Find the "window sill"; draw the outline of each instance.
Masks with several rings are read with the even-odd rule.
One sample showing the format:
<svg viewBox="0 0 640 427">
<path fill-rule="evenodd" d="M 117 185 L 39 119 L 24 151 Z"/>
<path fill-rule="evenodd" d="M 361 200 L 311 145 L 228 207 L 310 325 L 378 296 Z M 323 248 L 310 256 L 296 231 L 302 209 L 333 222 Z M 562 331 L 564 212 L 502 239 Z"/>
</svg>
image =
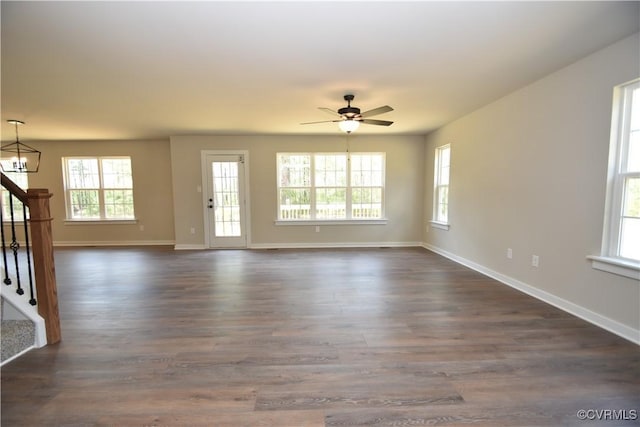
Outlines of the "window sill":
<svg viewBox="0 0 640 427">
<path fill-rule="evenodd" d="M 113 224 L 122 225 L 132 225 L 138 223 L 137 219 L 110 220 L 99 220 L 101 219 L 89 220 L 66 219 L 64 222 L 65 225 L 115 225 Z"/>
<path fill-rule="evenodd" d="M 451 224 L 445 223 L 434 221 L 430 221 L 431 227 L 434 228 L 445 230 L 449 230 Z"/>
<path fill-rule="evenodd" d="M 276 220 L 274 225 L 281 226 L 288 226 L 292 225 L 297 226 L 304 226 L 337 225 L 387 225 L 387 219 L 373 219 L 369 220 L 363 219 L 359 219 L 357 220 Z"/>
<path fill-rule="evenodd" d="M 637 280 L 640 280 L 640 263 L 631 261 L 624 260 L 617 258 L 598 256 L 587 256 L 587 259 L 591 260 L 592 264 L 592 268 L 603 271 L 622 276 Z"/>
</svg>

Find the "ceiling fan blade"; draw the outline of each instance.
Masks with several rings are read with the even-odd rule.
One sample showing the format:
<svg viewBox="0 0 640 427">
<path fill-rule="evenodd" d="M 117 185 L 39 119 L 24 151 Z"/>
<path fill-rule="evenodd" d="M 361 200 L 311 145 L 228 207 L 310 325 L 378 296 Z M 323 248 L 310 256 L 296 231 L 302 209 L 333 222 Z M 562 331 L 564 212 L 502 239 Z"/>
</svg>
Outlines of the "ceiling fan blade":
<svg viewBox="0 0 640 427">
<path fill-rule="evenodd" d="M 325 120 L 323 121 L 317 121 L 311 122 L 299 123 L 302 125 L 313 124 L 326 123 L 335 122 L 339 122 L 343 120 Z"/>
<path fill-rule="evenodd" d="M 362 122 L 362 123 L 374 125 L 385 126 L 389 126 L 395 122 L 391 121 L 379 120 L 371 119 L 365 119 L 360 121 Z"/>
<path fill-rule="evenodd" d="M 393 108 L 387 105 L 385 106 L 379 107 L 362 113 L 360 117 L 368 117 L 381 114 L 388 112 L 393 111 Z"/>
<path fill-rule="evenodd" d="M 322 107 L 318 107 L 319 109 L 328 113 L 334 116 L 342 117 L 340 115 L 340 114 L 335 111 L 328 108 Z"/>
</svg>

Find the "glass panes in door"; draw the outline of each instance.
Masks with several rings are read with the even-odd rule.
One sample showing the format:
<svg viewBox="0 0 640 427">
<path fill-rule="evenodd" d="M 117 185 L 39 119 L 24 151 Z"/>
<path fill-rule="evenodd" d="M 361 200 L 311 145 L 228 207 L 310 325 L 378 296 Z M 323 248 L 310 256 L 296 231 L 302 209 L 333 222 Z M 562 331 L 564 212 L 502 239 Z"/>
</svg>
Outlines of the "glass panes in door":
<svg viewBox="0 0 640 427">
<path fill-rule="evenodd" d="M 218 161 L 212 162 L 213 182 L 213 193 L 215 216 L 214 232 L 216 237 L 230 237 L 241 236 L 242 232 L 241 227 L 241 212 L 239 188 L 239 179 L 238 162 Z"/>
</svg>

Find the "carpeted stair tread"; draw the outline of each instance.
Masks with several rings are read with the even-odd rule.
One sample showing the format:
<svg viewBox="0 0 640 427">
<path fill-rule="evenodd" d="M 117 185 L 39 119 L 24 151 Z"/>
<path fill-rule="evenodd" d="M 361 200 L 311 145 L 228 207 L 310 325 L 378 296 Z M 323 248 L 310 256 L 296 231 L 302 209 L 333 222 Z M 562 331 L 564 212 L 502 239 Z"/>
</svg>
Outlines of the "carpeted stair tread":
<svg viewBox="0 0 640 427">
<path fill-rule="evenodd" d="M 1 350 L 1 361 L 3 362 L 11 357 L 28 348 L 34 345 L 35 335 L 35 328 L 32 321 L 28 320 L 2 320 L 1 325 L 1 338 L 0 342 Z"/>
</svg>

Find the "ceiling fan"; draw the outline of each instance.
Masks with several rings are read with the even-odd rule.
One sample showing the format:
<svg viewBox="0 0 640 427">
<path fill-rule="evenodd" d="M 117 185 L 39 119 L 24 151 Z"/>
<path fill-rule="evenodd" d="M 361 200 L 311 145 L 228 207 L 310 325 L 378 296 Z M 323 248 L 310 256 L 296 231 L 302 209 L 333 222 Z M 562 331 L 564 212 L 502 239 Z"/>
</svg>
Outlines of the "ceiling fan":
<svg viewBox="0 0 640 427">
<path fill-rule="evenodd" d="M 333 120 L 320 121 L 301 123 L 302 125 L 311 124 L 334 122 L 338 123 L 341 130 L 347 133 L 350 133 L 354 131 L 359 127 L 360 123 L 382 126 L 390 126 L 394 122 L 385 120 L 367 119 L 369 117 L 393 111 L 393 108 L 387 105 L 370 110 L 361 113 L 359 108 L 350 106 L 354 98 L 354 94 L 344 94 L 344 100 L 347 101 L 347 106 L 339 109 L 337 112 L 328 108 L 320 107 L 318 108 L 338 117 Z"/>
</svg>

